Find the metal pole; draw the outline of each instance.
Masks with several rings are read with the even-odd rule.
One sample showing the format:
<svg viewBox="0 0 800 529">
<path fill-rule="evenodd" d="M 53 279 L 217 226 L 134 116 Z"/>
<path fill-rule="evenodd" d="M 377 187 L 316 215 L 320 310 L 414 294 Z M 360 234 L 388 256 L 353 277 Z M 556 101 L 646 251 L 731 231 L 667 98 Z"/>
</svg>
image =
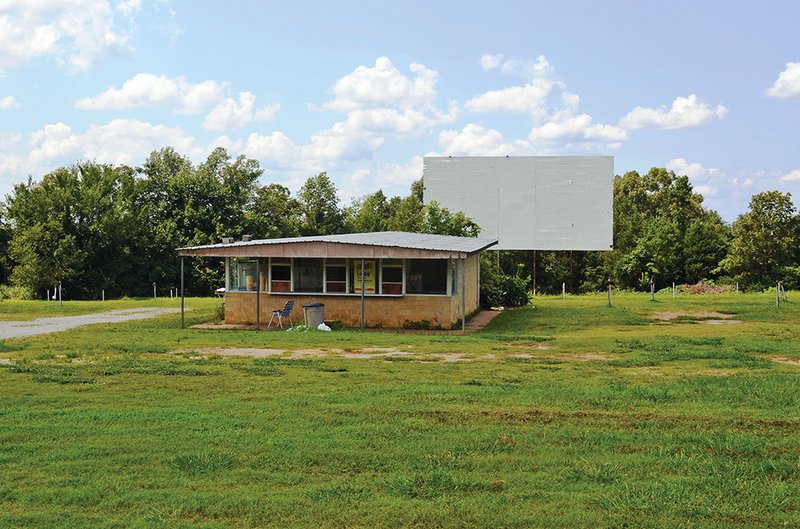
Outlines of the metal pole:
<svg viewBox="0 0 800 529">
<path fill-rule="evenodd" d="M 608 282 L 608 306 L 611 307 L 612 307 L 612 287 L 610 279 Z"/>
<path fill-rule="evenodd" d="M 462 261 L 461 287 L 462 316 L 462 334 L 465 333 L 465 319 L 466 305 L 465 278 L 466 256 Z"/>
<path fill-rule="evenodd" d="M 361 260 L 361 309 L 360 328 L 364 330 L 365 322 L 365 261 L 363 257 Z"/>
<path fill-rule="evenodd" d="M 673 280 L 672 285 L 672 297 L 674 300 L 675 296 L 675 283 Z"/>
<path fill-rule="evenodd" d="M 185 297 L 184 290 L 184 258 L 185 257 L 181 256 L 181 270 L 180 277 L 181 285 L 180 289 L 181 293 L 181 328 L 183 329 L 185 326 L 185 306 L 184 295 Z"/>
<path fill-rule="evenodd" d="M 739 292 L 739 284 L 740 283 L 736 282 L 736 294 L 740 293 Z"/>
<path fill-rule="evenodd" d="M 258 257 L 256 260 L 256 281 L 257 285 L 256 296 L 256 330 L 260 330 L 260 268 L 260 260 Z"/>
<path fill-rule="evenodd" d="M 776 285 L 776 307 L 779 307 L 780 305 L 780 294 L 779 296 L 780 285 L 778 282 Z"/>
<path fill-rule="evenodd" d="M 565 282 L 562 282 L 562 299 L 565 299 Z"/>
<path fill-rule="evenodd" d="M 105 301 L 105 296 L 104 289 L 102 289 L 101 292 L 102 301 Z"/>
<path fill-rule="evenodd" d="M 654 284 L 655 283 L 651 282 L 651 301 L 654 301 L 654 292 L 655 292 L 654 288 Z"/>
<path fill-rule="evenodd" d="M 49 294 L 49 286 L 46 290 L 46 298 L 44 299 L 48 300 L 50 299 Z"/>
<path fill-rule="evenodd" d="M 62 283 L 63 282 L 59 281 L 58 286 L 58 297 L 60 305 L 61 306 L 63 307 L 62 290 Z"/>
<path fill-rule="evenodd" d="M 156 284 L 156 282 L 153 282 L 153 295 L 154 301 L 157 297 Z"/>
</svg>

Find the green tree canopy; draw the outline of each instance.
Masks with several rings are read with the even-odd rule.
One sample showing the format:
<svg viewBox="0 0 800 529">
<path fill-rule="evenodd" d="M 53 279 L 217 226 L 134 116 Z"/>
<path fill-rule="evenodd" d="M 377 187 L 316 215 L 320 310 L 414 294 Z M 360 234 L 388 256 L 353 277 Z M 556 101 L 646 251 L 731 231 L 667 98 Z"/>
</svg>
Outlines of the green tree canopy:
<svg viewBox="0 0 800 529">
<path fill-rule="evenodd" d="M 345 227 L 343 214 L 339 206 L 339 201 L 335 185 L 325 172 L 307 180 L 298 193 L 298 200 L 301 214 L 300 219 L 300 235 L 328 235 L 342 233 Z"/>
<path fill-rule="evenodd" d="M 783 193 L 776 191 L 769 191 L 755 194 L 751 200 L 748 212 L 738 217 L 733 227 L 733 235 L 730 254 L 722 263 L 723 268 L 742 281 L 755 286 L 764 286 L 780 279 L 785 267 L 797 267 L 798 221 L 796 210 L 789 193 Z"/>
</svg>

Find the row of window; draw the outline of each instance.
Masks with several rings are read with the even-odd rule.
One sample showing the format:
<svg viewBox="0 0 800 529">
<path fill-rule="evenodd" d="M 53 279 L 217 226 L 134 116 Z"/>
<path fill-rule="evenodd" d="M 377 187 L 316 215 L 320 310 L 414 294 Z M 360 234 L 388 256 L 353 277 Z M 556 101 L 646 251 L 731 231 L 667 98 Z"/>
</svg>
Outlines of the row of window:
<svg viewBox="0 0 800 529">
<path fill-rule="evenodd" d="M 229 258 L 227 289 L 234 291 L 253 291 L 276 292 L 361 294 L 362 286 L 365 294 L 395 295 L 412 294 L 427 294 L 448 295 L 448 269 L 451 281 L 450 294 L 457 292 L 457 269 L 455 261 L 443 259 L 417 260 L 383 259 L 365 260 L 362 278 L 362 259 L 329 259 L 297 258 L 293 259 L 265 258 L 260 259 L 260 277 L 257 278 L 257 259 Z"/>
</svg>

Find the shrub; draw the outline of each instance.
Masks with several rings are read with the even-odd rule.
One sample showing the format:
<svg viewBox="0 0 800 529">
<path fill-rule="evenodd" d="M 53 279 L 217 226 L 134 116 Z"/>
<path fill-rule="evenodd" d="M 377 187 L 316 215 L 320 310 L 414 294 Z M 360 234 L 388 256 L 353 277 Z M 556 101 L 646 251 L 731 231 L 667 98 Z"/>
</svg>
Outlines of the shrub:
<svg viewBox="0 0 800 529">
<path fill-rule="evenodd" d="M 524 275 L 524 265 L 519 265 L 515 274 L 511 275 L 502 273 L 487 254 L 481 261 L 481 281 L 480 302 L 482 307 L 487 308 L 499 306 L 509 307 L 526 305 L 530 302 L 529 291 L 531 277 Z"/>
<path fill-rule="evenodd" d="M 34 291 L 30 288 L 22 286 L 0 285 L 0 300 L 6 299 L 27 300 L 32 300 L 36 298 Z"/>
</svg>

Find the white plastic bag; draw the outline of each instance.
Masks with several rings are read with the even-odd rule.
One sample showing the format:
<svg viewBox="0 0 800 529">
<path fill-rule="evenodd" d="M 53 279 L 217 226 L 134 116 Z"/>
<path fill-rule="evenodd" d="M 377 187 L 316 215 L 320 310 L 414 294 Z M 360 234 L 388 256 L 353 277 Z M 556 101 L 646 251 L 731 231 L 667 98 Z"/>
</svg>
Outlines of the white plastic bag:
<svg viewBox="0 0 800 529">
<path fill-rule="evenodd" d="M 331 331 L 331 328 L 324 323 L 321 323 L 317 328 L 318 330 L 323 331 Z"/>
</svg>

